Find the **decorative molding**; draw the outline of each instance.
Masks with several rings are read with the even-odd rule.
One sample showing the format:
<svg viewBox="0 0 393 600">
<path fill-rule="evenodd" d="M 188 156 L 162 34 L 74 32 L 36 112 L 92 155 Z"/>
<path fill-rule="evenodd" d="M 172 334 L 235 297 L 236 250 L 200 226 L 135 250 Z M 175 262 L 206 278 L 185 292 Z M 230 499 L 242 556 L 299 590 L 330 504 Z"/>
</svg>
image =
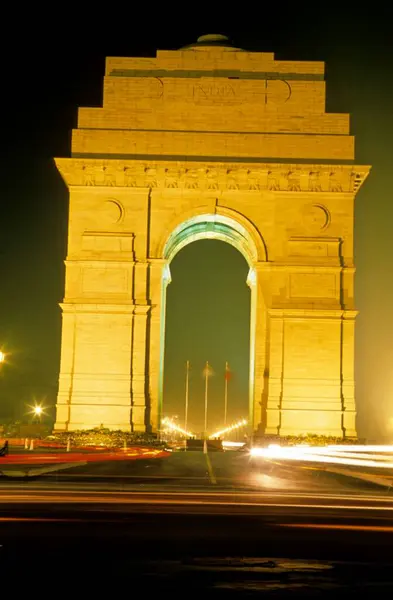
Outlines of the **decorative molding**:
<svg viewBox="0 0 393 600">
<path fill-rule="evenodd" d="M 116 232 L 94 231 L 85 231 L 82 236 L 81 256 L 87 254 L 92 255 L 99 253 L 102 258 L 109 257 L 112 255 L 117 255 L 121 256 L 124 254 L 128 256 L 130 260 L 134 260 L 134 242 L 135 234 L 127 232 Z"/>
<path fill-rule="evenodd" d="M 64 262 L 65 266 L 70 268 L 93 267 L 100 267 L 104 265 L 108 267 L 114 267 L 119 266 L 121 267 L 127 264 L 127 268 L 132 268 L 136 263 L 134 259 L 126 256 L 121 258 L 117 255 L 114 257 L 109 256 L 109 252 L 104 258 L 96 258 L 91 256 L 85 257 L 79 253 L 76 255 L 69 255 Z"/>
<path fill-rule="evenodd" d="M 222 163 L 207 165 L 203 163 L 179 163 L 144 161 L 61 158 L 56 160 L 56 164 L 63 178 L 68 186 L 84 186 L 177 189 L 213 190 L 239 190 L 258 191 L 262 190 L 300 193 L 305 192 L 356 193 L 366 178 L 370 170 L 368 166 L 341 165 L 283 164 L 273 163 L 257 164 Z"/>
<path fill-rule="evenodd" d="M 293 308 L 289 307 L 287 308 L 268 308 L 267 311 L 270 317 L 270 318 L 285 319 L 298 319 L 302 320 L 307 319 L 320 319 L 324 320 L 329 319 L 352 320 L 358 315 L 358 311 L 352 310 L 347 310 L 332 308 Z"/>
<path fill-rule="evenodd" d="M 338 264 L 316 264 L 298 264 L 290 262 L 286 257 L 284 262 L 277 261 L 269 263 L 258 262 L 255 267 L 258 272 L 268 272 L 272 273 L 276 272 L 299 273 L 309 273 L 311 268 L 313 273 L 327 273 L 332 272 L 341 273 L 345 272 L 354 273 L 354 268 L 350 267 L 342 266 Z"/>
<path fill-rule="evenodd" d="M 287 243 L 288 251 L 288 263 L 292 263 L 298 261 L 306 261 L 310 264 L 322 261 L 324 265 L 326 262 L 340 266 L 340 249 L 341 239 L 330 237 L 308 237 L 301 236 L 289 238 Z"/>
<path fill-rule="evenodd" d="M 59 303 L 63 313 L 72 314 L 90 314 L 97 315 L 97 311 L 100 314 L 123 314 L 128 316 L 132 316 L 135 306 L 133 302 L 126 302 L 122 301 L 115 304 L 103 303 L 98 299 L 90 299 L 88 303 L 85 299 L 74 299 L 71 301 Z"/>
</svg>

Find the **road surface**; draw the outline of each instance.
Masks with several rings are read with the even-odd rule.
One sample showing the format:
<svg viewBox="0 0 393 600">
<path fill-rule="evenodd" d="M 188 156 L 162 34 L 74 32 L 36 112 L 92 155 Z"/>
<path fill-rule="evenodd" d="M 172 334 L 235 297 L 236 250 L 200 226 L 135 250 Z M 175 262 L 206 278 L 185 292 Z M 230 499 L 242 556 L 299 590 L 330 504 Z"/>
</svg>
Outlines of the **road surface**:
<svg viewBox="0 0 393 600">
<path fill-rule="evenodd" d="M 325 467 L 311 468 L 307 465 L 281 464 L 267 460 L 251 460 L 247 453 L 232 452 L 203 454 L 198 452 L 191 453 L 174 453 L 164 458 L 118 461 L 101 461 L 84 464 L 52 465 L 45 465 L 27 463 L 26 465 L 0 464 L 0 488 L 13 480 L 31 478 L 37 481 L 62 483 L 100 484 L 102 489 L 110 488 L 120 490 L 137 485 L 157 488 L 170 487 L 188 490 L 201 487 L 225 487 L 230 490 L 285 491 L 305 491 L 346 493 L 356 491 L 385 489 L 366 481 L 350 477 L 350 470 L 345 476 L 337 471 L 332 473 Z"/>
<path fill-rule="evenodd" d="M 155 590 L 161 589 L 163 574 L 166 583 L 176 587 L 179 578 L 185 584 L 187 573 L 209 589 L 214 582 L 230 579 L 231 585 L 241 585 L 253 575 L 260 583 L 280 579 L 277 573 L 297 573 L 296 577 L 306 577 L 309 586 L 310 565 L 315 563 L 311 570 L 330 574 L 325 582 L 329 589 L 338 572 L 347 569 L 347 580 L 357 569 L 364 585 L 365 570 L 380 585 L 383 577 L 388 590 L 393 562 L 393 498 L 385 494 L 329 494 L 230 492 L 224 490 L 206 491 L 155 491 L 103 492 L 79 489 L 60 490 L 53 486 L 31 486 L 11 486 L 0 490 L 0 568 L 9 577 L 11 573 L 40 574 L 46 581 L 55 574 L 66 584 L 84 579 L 92 584 L 102 581 L 139 581 L 143 573 Z M 291 562 L 280 572 L 283 561 Z"/>
<path fill-rule="evenodd" d="M 35 478 L 18 480 L 4 476 L 0 479 L 0 589 L 19 595 L 25 587 L 28 596 L 38 587 L 44 594 L 64 588 L 70 596 L 81 592 L 81 582 L 86 585 L 87 593 L 101 592 L 104 581 L 111 593 L 150 595 L 190 596 L 191 592 L 202 597 L 217 597 L 262 591 L 275 597 L 330 597 L 332 592 L 393 594 L 393 496 L 388 489 L 337 473 L 291 465 L 287 466 L 264 461 L 252 464 L 245 453 L 191 454 L 178 453 L 164 459 L 122 462 L 105 462 L 85 465 Z"/>
</svg>

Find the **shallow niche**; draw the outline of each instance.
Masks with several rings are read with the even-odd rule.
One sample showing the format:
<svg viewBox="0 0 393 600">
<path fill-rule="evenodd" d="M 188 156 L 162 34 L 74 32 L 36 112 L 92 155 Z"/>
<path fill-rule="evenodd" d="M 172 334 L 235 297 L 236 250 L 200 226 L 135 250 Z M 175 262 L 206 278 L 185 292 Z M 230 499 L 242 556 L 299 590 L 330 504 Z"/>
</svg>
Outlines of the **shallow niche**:
<svg viewBox="0 0 393 600">
<path fill-rule="evenodd" d="M 101 206 L 99 212 L 99 225 L 118 225 L 123 221 L 124 217 L 124 208 L 118 200 L 114 199 L 107 199 Z"/>
<path fill-rule="evenodd" d="M 302 220 L 305 227 L 309 230 L 315 232 L 323 231 L 327 229 L 330 225 L 331 217 L 329 210 L 324 206 L 320 204 L 309 204 L 303 207 L 302 214 Z"/>
</svg>

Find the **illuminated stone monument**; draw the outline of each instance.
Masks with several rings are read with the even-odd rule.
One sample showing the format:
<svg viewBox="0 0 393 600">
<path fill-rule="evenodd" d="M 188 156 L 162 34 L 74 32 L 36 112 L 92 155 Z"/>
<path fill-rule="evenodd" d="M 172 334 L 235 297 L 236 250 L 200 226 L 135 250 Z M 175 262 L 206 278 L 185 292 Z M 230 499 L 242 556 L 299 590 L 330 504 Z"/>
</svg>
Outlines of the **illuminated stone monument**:
<svg viewBox="0 0 393 600">
<path fill-rule="evenodd" d="M 355 436 L 354 351 L 355 324 L 353 243 L 354 198 L 370 167 L 354 165 L 354 139 L 349 133 L 349 115 L 325 113 L 324 63 L 316 62 L 276 61 L 272 53 L 255 53 L 233 48 L 224 36 L 204 36 L 195 44 L 177 51 L 158 51 L 156 58 L 107 58 L 103 108 L 79 108 L 78 127 L 72 134 L 72 157 L 55 160 L 70 193 L 69 230 L 60 373 L 56 430 L 104 427 L 140 431 L 158 429 L 162 402 L 166 287 L 170 280 L 170 261 L 181 248 L 195 240 L 213 238 L 232 244 L 244 255 L 250 267 L 248 282 L 251 288 L 250 381 L 250 419 L 253 429 L 282 435 L 310 433 Z"/>
</svg>

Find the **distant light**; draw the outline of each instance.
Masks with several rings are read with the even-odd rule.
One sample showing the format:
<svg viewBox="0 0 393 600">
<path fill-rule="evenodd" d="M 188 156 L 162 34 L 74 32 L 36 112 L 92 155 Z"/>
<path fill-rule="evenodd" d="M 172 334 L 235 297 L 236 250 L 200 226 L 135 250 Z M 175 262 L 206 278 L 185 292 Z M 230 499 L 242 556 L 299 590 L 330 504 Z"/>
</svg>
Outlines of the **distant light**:
<svg viewBox="0 0 393 600">
<path fill-rule="evenodd" d="M 210 436 L 210 439 L 220 438 L 220 437 L 237 429 L 243 427 L 247 425 L 247 421 L 248 420 L 244 419 L 222 430 L 217 432 Z"/>
<path fill-rule="evenodd" d="M 223 447 L 226 448 L 240 448 L 245 446 L 245 442 L 241 442 L 225 441 L 225 439 L 222 443 Z"/>
<path fill-rule="evenodd" d="M 169 430 L 178 432 L 179 433 L 186 437 L 191 438 L 195 436 L 191 432 L 186 431 L 177 425 L 170 419 L 165 417 L 162 421 L 162 425 L 169 429 Z"/>
<path fill-rule="evenodd" d="M 0 363 L 4 362 L 5 360 L 5 353 L 1 351 L 0 352 Z"/>
<path fill-rule="evenodd" d="M 35 405 L 30 407 L 31 409 L 30 413 L 31 412 L 34 415 L 38 417 L 40 417 L 45 414 L 45 411 L 43 406 L 39 404 L 35 404 Z"/>
</svg>

